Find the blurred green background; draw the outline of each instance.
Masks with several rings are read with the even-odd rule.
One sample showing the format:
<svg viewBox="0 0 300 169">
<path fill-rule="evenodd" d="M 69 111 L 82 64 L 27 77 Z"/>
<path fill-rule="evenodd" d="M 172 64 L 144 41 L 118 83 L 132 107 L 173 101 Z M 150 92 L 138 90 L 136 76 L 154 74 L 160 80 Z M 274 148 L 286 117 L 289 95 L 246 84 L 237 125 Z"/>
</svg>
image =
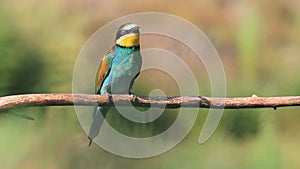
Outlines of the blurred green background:
<svg viewBox="0 0 300 169">
<path fill-rule="evenodd" d="M 153 0 L 109 1 L 81 0 L 50 1 L 38 0 L 18 1 L 0 0 L 0 96 L 25 93 L 70 93 L 72 88 L 72 75 L 75 62 L 81 48 L 89 37 L 99 28 L 105 24 L 119 17 L 138 12 L 154 11 L 170 13 L 184 18 L 196 25 L 207 35 L 215 46 L 224 65 L 227 79 L 227 89 L 228 97 L 243 96 L 250 96 L 255 93 L 259 96 L 300 95 L 299 57 L 300 49 L 300 1 L 296 0 L 259 1 L 217 0 L 202 2 L 194 0 L 180 1 Z M 300 134 L 300 108 L 296 107 L 274 109 L 265 109 L 225 110 L 223 118 L 216 132 L 210 140 L 204 144 L 198 144 L 198 137 L 207 113 L 207 109 L 201 109 L 196 122 L 190 133 L 180 144 L 170 151 L 155 157 L 144 159 L 132 159 L 122 158 L 111 154 L 99 148 L 94 144 L 88 148 L 88 140 L 77 119 L 73 107 L 48 107 L 18 108 L 0 112 L 0 168 L 26 168 L 30 169 L 51 168 L 88 168 L 123 169 L 154 168 L 159 169 L 184 168 L 188 169 L 201 168 L 211 169 L 220 168 L 224 169 L 257 168 L 288 168 L 293 169 L 300 168 L 299 148 Z M 200 90 L 204 95 L 209 95 L 210 88 L 205 71 L 199 73 L 199 81 L 203 84 Z M 8 113 L 25 113 L 35 117 L 34 121 L 27 120 L 8 115 Z M 146 73 L 137 82 L 140 87 L 147 78 Z M 142 94 L 143 88 L 137 88 L 135 93 Z M 153 83 L 158 81 L 154 79 Z"/>
</svg>

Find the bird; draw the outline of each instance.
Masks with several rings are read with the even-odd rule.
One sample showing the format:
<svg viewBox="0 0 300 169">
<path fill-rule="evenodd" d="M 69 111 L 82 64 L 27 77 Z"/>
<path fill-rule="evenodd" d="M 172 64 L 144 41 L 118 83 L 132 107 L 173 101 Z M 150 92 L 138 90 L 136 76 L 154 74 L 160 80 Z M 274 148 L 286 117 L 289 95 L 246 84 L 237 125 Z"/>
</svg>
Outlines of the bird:
<svg viewBox="0 0 300 169">
<path fill-rule="evenodd" d="M 142 57 L 140 53 L 140 26 L 136 24 L 132 23 L 126 23 L 120 26 L 116 34 L 114 43 L 112 47 L 104 56 L 101 61 L 98 69 L 98 73 L 96 85 L 96 89 L 95 94 L 106 95 L 111 99 L 111 94 L 128 94 L 135 96 L 132 91 L 133 84 L 135 80 L 140 73 L 141 68 L 142 64 Z M 88 136 L 90 146 L 93 140 L 99 133 L 101 127 L 108 112 L 111 107 L 105 106 L 96 106 L 94 110 L 93 119 Z"/>
</svg>

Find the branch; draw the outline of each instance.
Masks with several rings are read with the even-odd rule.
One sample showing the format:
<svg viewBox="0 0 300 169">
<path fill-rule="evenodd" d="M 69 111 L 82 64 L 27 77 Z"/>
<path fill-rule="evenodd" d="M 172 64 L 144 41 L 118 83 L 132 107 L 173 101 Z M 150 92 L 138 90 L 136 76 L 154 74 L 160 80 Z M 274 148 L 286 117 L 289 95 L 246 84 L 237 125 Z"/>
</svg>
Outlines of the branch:
<svg viewBox="0 0 300 169">
<path fill-rule="evenodd" d="M 125 106 L 130 102 L 135 106 L 142 107 L 149 107 L 151 106 L 165 108 L 193 107 L 212 108 L 223 108 L 227 109 L 250 108 L 257 108 L 270 107 L 276 109 L 277 107 L 294 106 L 300 106 L 300 96 L 267 97 L 258 97 L 254 94 L 252 97 L 236 98 L 216 98 L 201 96 L 182 96 L 184 97 L 176 96 L 139 96 L 135 98 L 131 95 L 112 95 L 112 99 L 113 103 L 118 105 Z M 16 95 L 0 97 L 0 109 L 6 109 L 18 106 L 57 106 L 80 105 L 85 106 L 98 104 L 104 106 L 113 105 L 109 98 L 105 95 L 77 94 L 26 94 L 24 95 Z"/>
</svg>

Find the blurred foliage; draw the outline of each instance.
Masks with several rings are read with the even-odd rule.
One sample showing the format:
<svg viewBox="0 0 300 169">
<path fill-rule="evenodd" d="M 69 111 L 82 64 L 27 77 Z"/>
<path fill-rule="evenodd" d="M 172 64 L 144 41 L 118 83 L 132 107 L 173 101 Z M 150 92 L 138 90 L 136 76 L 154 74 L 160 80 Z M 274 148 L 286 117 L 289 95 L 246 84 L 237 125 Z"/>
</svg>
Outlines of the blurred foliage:
<svg viewBox="0 0 300 169">
<path fill-rule="evenodd" d="M 238 110 L 234 111 L 230 111 L 227 115 L 226 121 L 228 119 L 226 129 L 227 129 L 229 133 L 237 139 L 249 139 L 249 138 L 254 136 L 258 133 L 259 129 L 259 122 L 260 122 L 258 118 L 259 117 L 258 112 L 258 110 Z"/>
<path fill-rule="evenodd" d="M 184 18 L 196 25 L 212 40 L 223 62 L 227 79 L 228 97 L 257 95 L 261 96 L 300 95 L 299 58 L 300 46 L 300 2 L 295 0 L 258 1 L 214 0 L 205 2 L 193 0 L 184 1 L 136 0 L 123 2 L 115 0 L 108 1 L 80 0 L 52 1 L 39 1 L 35 0 L 21 1 L 0 0 L 0 96 L 25 93 L 67 93 L 72 91 L 72 75 L 77 56 L 85 41 L 100 27 L 116 18 L 137 12 L 154 11 L 170 13 Z M 86 133 L 82 130 L 72 107 L 37 107 L 12 109 L 7 113 L 0 113 L 0 168 L 133 168 L 192 168 L 300 168 L 298 156 L 300 135 L 298 134 L 300 117 L 299 108 L 281 108 L 275 111 L 271 109 L 233 110 L 226 110 L 219 127 L 211 139 L 204 144 L 198 145 L 197 140 L 208 111 L 201 108 L 196 122 L 188 136 L 175 148 L 159 156 L 146 159 L 129 159 L 115 156 L 96 146 L 89 147 Z M 111 113 L 107 120 L 122 132 L 145 137 L 159 133 L 164 130 L 175 120 L 177 113 L 171 110 L 149 125 L 133 124 L 116 113 Z M 149 72 L 144 72 L 137 80 L 134 90 L 137 94 L 148 95 L 152 89 L 159 87 L 164 89 L 167 95 L 176 95 L 178 88 L 170 77 L 164 75 L 154 76 Z M 210 86 L 206 71 L 196 62 L 191 59 L 189 63 L 198 79 L 201 93 L 209 96 Z M 31 121 L 7 115 L 11 112 L 28 114 L 36 119 Z M 193 54 L 188 54 L 185 59 L 189 60 Z M 179 54 L 186 50 L 180 49 Z"/>
<path fill-rule="evenodd" d="M 237 37 L 236 44 L 238 52 L 239 53 L 237 53 L 239 57 L 237 58 L 239 67 L 240 67 L 242 77 L 245 79 L 242 79 L 248 82 L 248 83 L 252 81 L 255 83 L 256 78 L 259 72 L 256 72 L 259 65 L 258 59 L 260 54 L 261 49 L 260 48 L 260 37 L 261 32 L 260 17 L 259 17 L 257 12 L 253 11 L 247 11 L 246 9 L 246 14 L 244 14 L 243 19 L 240 24 L 240 27 L 238 32 L 237 33 Z M 251 86 L 250 84 L 249 87 Z"/>
</svg>

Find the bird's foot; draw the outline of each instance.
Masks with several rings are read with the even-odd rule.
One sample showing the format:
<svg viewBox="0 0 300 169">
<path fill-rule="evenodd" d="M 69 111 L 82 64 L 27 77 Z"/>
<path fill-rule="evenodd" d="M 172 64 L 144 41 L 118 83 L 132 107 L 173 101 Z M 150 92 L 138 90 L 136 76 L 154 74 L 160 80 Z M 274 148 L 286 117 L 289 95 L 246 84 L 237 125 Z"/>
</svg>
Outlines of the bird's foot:
<svg viewBox="0 0 300 169">
<path fill-rule="evenodd" d="M 112 94 L 108 92 L 106 92 L 106 96 L 108 97 L 109 101 L 109 103 L 112 103 Z"/>
<path fill-rule="evenodd" d="M 138 101 L 138 97 L 132 92 L 130 90 L 129 95 L 131 95 L 133 98 L 132 102 L 137 102 Z"/>
</svg>

